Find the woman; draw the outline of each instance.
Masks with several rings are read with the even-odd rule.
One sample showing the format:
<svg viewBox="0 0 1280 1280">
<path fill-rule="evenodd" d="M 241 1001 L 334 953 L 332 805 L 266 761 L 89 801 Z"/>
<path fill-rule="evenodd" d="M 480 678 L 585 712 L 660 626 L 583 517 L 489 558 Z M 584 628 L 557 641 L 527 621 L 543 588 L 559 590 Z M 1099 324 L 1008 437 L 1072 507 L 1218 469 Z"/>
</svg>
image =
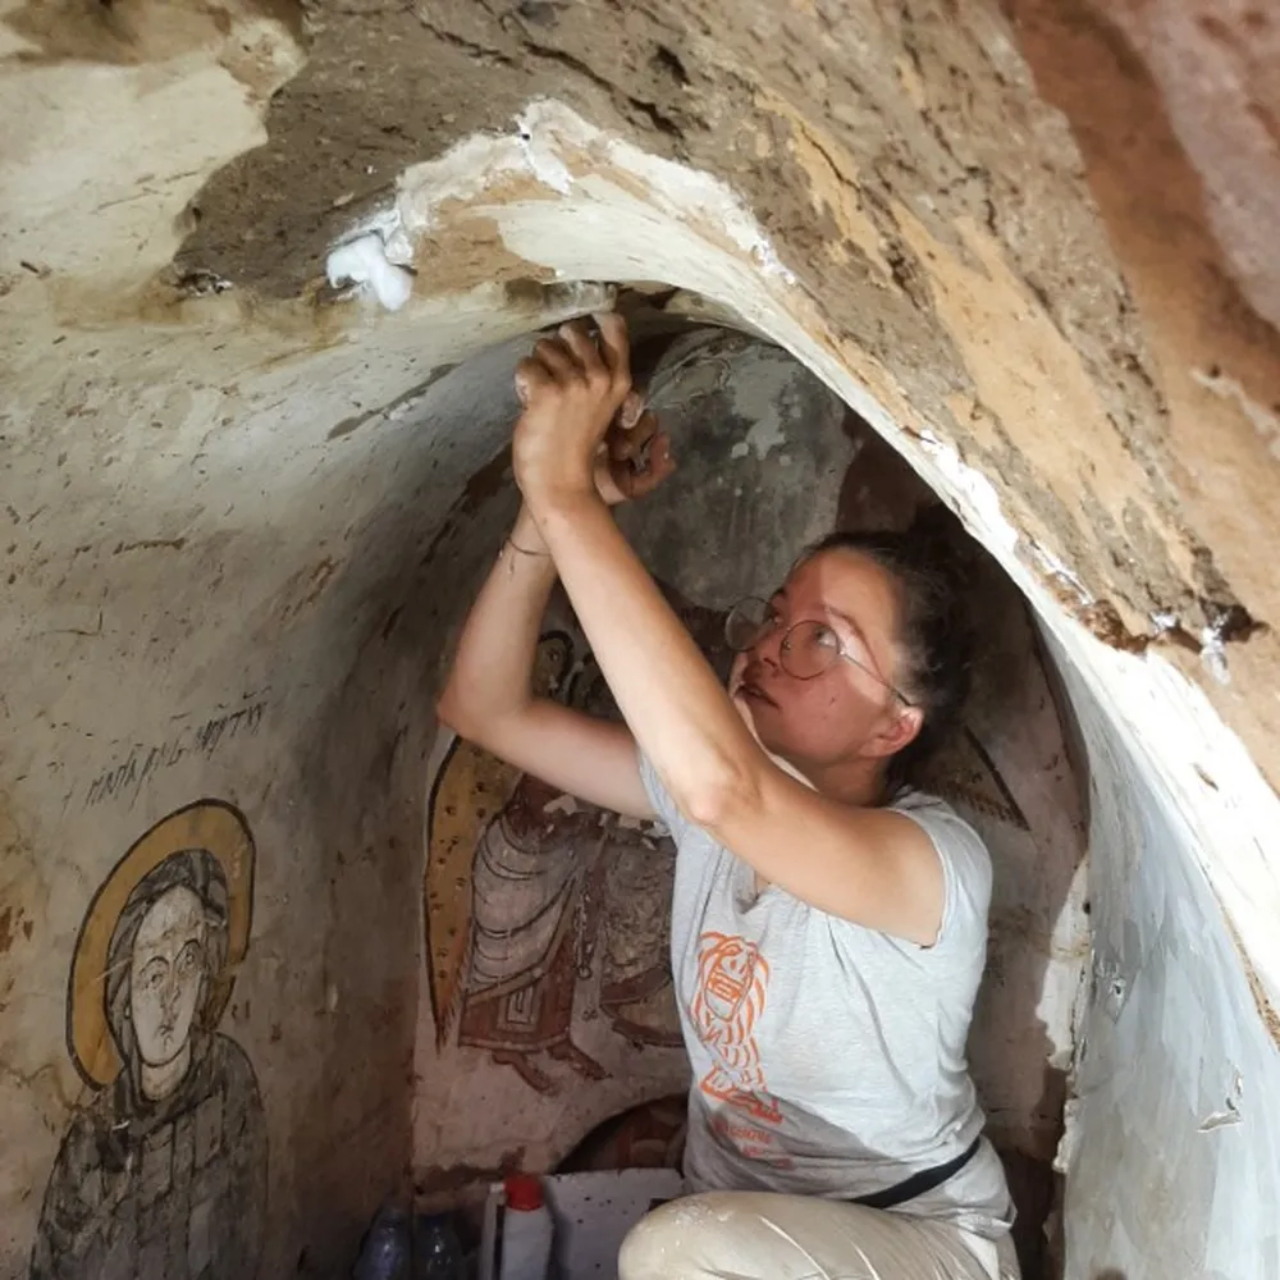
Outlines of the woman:
<svg viewBox="0 0 1280 1280">
<path fill-rule="evenodd" d="M 982 841 L 941 802 L 896 789 L 904 762 L 940 729 L 964 689 L 958 665 L 948 661 L 950 609 L 936 577 L 917 565 L 901 538 L 834 538 L 803 558 L 770 602 L 733 610 L 729 638 L 739 651 L 727 694 L 611 519 L 608 505 L 656 485 L 673 467 L 666 440 L 656 435 L 648 468 L 631 469 L 653 421 L 639 417 L 623 320 L 599 316 L 597 339 L 575 324 L 540 342 L 515 375 L 524 409 L 515 430 L 512 458 L 525 507 L 467 621 L 439 717 L 495 754 L 592 803 L 669 824 L 678 846 L 672 928 L 674 982 L 692 1070 L 686 1174 L 697 1195 L 656 1210 L 631 1233 L 619 1258 L 622 1280 L 746 1277 L 972 1278 L 1016 1276 L 1008 1193 L 965 1067 L 965 1040 L 984 959 L 991 870 Z M 558 574 L 626 722 L 604 723 L 530 695 L 530 672 L 541 618 Z"/>
</svg>

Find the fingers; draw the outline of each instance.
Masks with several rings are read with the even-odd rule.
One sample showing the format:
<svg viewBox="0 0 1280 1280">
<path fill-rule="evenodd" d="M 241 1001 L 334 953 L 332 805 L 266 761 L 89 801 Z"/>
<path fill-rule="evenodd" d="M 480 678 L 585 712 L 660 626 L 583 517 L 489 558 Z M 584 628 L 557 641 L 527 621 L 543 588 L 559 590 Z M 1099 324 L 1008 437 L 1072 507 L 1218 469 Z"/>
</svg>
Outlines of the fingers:
<svg viewBox="0 0 1280 1280">
<path fill-rule="evenodd" d="M 643 461 L 651 441 L 658 429 L 658 420 L 654 413 L 648 410 L 641 412 L 634 425 L 628 428 L 620 421 L 614 422 L 606 436 L 610 457 L 617 461 L 630 461 L 638 464 Z"/>
<path fill-rule="evenodd" d="M 608 373 L 596 343 L 581 322 L 571 322 L 560 325 L 555 336 L 544 336 L 535 343 L 532 357 L 542 363 L 557 381 Z"/>
<path fill-rule="evenodd" d="M 625 321 L 617 314 L 609 313 L 595 318 L 599 335 L 590 334 L 582 321 L 561 324 L 554 336 L 544 336 L 535 343 L 531 356 L 520 362 L 516 372 L 517 393 L 527 408 L 529 396 L 547 387 L 585 381 L 620 407 L 620 422 L 625 429 L 630 429 L 640 420 L 643 410 L 643 396 L 630 390 L 629 348 Z"/>
<path fill-rule="evenodd" d="M 515 389 L 521 404 L 527 408 L 532 397 L 543 389 L 552 385 L 554 380 L 549 370 L 541 361 L 533 357 L 528 357 L 518 362 L 514 375 Z"/>
<path fill-rule="evenodd" d="M 572 355 L 580 368 L 588 377 L 594 374 L 607 372 L 596 343 L 587 333 L 584 326 L 579 322 L 570 322 L 560 326 L 558 333 L 560 340 Z"/>
<path fill-rule="evenodd" d="M 673 473 L 676 467 L 667 435 L 657 429 L 657 418 L 651 413 L 645 413 L 635 432 L 616 432 L 609 442 L 609 474 L 614 485 L 628 499 L 644 496 L 654 489 Z M 644 439 L 637 442 L 634 438 L 636 432 L 643 432 Z"/>
<path fill-rule="evenodd" d="M 600 331 L 600 353 L 617 389 L 630 388 L 630 353 L 627 326 L 624 318 L 616 312 L 600 313 L 593 317 Z"/>
<path fill-rule="evenodd" d="M 645 409 L 645 403 L 643 395 L 633 387 L 627 394 L 618 412 L 617 418 L 618 424 L 624 431 L 630 431 L 636 426 Z"/>
<path fill-rule="evenodd" d="M 557 338 L 542 338 L 536 342 L 533 351 L 533 358 L 543 364 L 555 380 L 562 382 L 581 377 L 582 370 L 576 359 L 564 342 Z"/>
<path fill-rule="evenodd" d="M 610 459 L 605 445 L 602 441 L 598 448 L 594 468 L 594 476 L 598 494 L 610 507 L 618 505 L 626 500 L 627 495 L 619 484 L 619 476 L 615 476 L 615 468 Z"/>
<path fill-rule="evenodd" d="M 655 436 L 649 452 L 649 463 L 646 469 L 633 475 L 629 496 L 634 497 L 642 497 L 656 488 L 676 470 L 676 463 L 671 453 L 670 442 L 664 432 Z"/>
</svg>

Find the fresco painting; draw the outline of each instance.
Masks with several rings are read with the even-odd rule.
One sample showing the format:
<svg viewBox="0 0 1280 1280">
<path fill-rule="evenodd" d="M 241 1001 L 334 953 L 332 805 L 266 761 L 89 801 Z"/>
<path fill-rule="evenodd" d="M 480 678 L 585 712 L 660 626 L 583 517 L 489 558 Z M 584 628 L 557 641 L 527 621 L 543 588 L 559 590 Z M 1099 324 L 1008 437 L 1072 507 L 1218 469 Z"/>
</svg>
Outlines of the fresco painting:
<svg viewBox="0 0 1280 1280">
<path fill-rule="evenodd" d="M 563 1061 L 584 1081 L 604 1079 L 608 1069 L 580 1047 L 574 1035 L 576 994 L 599 965 L 598 1009 L 626 1039 L 638 1044 L 679 1045 L 679 1031 L 670 985 L 667 939 L 674 850 L 669 841 L 649 834 L 648 827 L 574 800 L 533 776 L 515 770 L 460 739 L 451 746 L 433 787 L 429 809 L 429 854 L 426 881 L 427 950 L 438 1048 L 453 1043 L 487 1050 L 494 1064 L 513 1069 L 528 1086 L 545 1095 L 556 1090 L 546 1059 Z M 535 673 L 537 691 L 598 715 L 612 709 L 597 667 L 570 633 L 555 631 L 541 637 Z"/>
<path fill-rule="evenodd" d="M 250 940 L 255 851 L 247 821 L 232 806 L 211 799 L 181 809 L 156 824 L 129 849 L 100 887 L 86 911 L 74 954 L 67 998 L 67 1049 L 93 1097 L 71 1117 L 46 1188 L 30 1272 L 32 1280 L 250 1280 L 258 1267 L 266 1210 L 266 1126 L 256 1075 L 246 1052 L 217 1029 Z"/>
</svg>

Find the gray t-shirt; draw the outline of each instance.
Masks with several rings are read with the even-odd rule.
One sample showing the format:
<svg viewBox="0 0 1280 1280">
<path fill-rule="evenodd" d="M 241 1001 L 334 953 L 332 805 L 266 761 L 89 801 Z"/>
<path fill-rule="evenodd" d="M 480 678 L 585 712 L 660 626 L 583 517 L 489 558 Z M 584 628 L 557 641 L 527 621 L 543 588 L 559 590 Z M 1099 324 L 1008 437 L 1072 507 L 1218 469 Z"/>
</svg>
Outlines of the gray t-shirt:
<svg viewBox="0 0 1280 1280">
<path fill-rule="evenodd" d="M 979 836 L 943 802 L 919 793 L 906 793 L 891 806 L 915 820 L 931 836 L 944 870 L 945 898 L 940 937 L 927 948 L 857 925 L 809 906 L 774 884 L 756 895 L 753 869 L 682 816 L 643 752 L 640 771 L 651 801 L 678 844 L 672 916 L 672 967 L 682 1029 L 693 1070 L 685 1175 L 695 1190 L 764 1190 L 846 1200 L 878 1191 L 962 1154 L 985 1123 L 967 1069 L 965 1042 L 984 964 L 992 873 L 989 856 Z M 941 1186 L 898 1207 L 902 1212 L 951 1220 L 984 1236 L 999 1236 L 1010 1226 L 1013 1214 L 1000 1160 L 985 1138 L 969 1164 Z"/>
</svg>

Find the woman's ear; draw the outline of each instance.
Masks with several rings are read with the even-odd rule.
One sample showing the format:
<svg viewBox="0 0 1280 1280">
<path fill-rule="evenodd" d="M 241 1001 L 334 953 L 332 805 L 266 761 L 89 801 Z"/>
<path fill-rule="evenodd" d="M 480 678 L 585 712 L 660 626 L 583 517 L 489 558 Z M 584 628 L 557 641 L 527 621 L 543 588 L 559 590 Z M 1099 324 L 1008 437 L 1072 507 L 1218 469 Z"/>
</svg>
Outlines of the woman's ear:
<svg viewBox="0 0 1280 1280">
<path fill-rule="evenodd" d="M 897 714 L 872 735 L 864 745 L 864 753 L 874 757 L 887 758 L 901 751 L 917 738 L 923 726 L 924 717 L 923 708 L 913 706 L 900 708 Z"/>
</svg>

